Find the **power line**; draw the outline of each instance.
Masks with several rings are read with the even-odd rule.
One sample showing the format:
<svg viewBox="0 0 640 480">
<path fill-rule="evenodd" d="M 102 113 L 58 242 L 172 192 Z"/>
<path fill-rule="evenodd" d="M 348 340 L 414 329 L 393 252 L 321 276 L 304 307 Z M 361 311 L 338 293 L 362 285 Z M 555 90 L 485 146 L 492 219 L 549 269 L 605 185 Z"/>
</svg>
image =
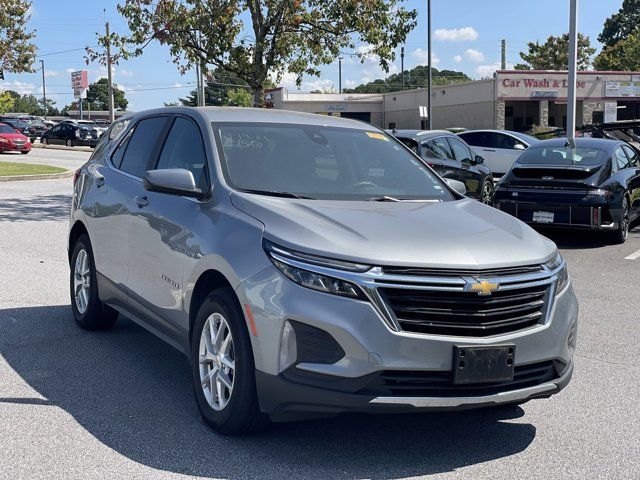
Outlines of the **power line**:
<svg viewBox="0 0 640 480">
<path fill-rule="evenodd" d="M 55 55 L 66 53 L 74 52 L 77 51 L 86 50 L 86 47 L 81 47 L 83 48 L 78 48 L 60 51 L 37 55 L 36 58 L 38 58 Z M 90 48 L 94 48 L 100 46 L 98 45 L 92 45 L 88 47 Z"/>
</svg>

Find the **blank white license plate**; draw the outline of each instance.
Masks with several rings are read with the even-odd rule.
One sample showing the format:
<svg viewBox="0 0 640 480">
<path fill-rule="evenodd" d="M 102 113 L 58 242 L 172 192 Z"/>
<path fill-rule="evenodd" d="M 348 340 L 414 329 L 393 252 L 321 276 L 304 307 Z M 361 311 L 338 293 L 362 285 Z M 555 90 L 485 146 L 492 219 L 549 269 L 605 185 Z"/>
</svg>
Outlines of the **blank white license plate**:
<svg viewBox="0 0 640 480">
<path fill-rule="evenodd" d="M 554 221 L 554 212 L 536 211 L 533 214 L 532 221 L 538 223 L 553 223 Z"/>
</svg>

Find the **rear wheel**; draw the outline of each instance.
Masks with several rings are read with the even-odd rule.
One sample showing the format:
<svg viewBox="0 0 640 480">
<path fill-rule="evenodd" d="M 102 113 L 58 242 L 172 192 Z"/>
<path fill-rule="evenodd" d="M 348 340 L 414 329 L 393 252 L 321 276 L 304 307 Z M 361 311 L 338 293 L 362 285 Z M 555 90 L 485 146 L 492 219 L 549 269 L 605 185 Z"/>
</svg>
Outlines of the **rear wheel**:
<svg viewBox="0 0 640 480">
<path fill-rule="evenodd" d="M 65 143 L 67 147 L 73 147 L 74 145 L 74 144 L 73 140 L 69 139 L 67 139 Z"/>
<path fill-rule="evenodd" d="M 232 292 L 222 289 L 214 292 L 205 299 L 200 308 L 195 323 L 191 344 L 192 373 L 196 398 L 203 419 L 219 433 L 234 435 L 259 430 L 269 423 L 268 417 L 260 411 L 255 382 L 255 369 L 250 341 L 243 315 L 235 300 Z"/>
<path fill-rule="evenodd" d="M 481 191 L 480 200 L 483 203 L 491 206 L 493 205 L 494 191 L 494 187 L 493 182 L 491 178 L 488 178 L 483 182 Z"/>
<path fill-rule="evenodd" d="M 46 138 L 41 138 L 41 143 L 45 145 L 49 144 L 48 143 L 48 139 Z"/>
<path fill-rule="evenodd" d="M 25 155 L 31 152 L 29 151 L 20 151 L 22 152 L 20 153 Z"/>
<path fill-rule="evenodd" d="M 100 301 L 98 294 L 97 277 L 91 245 L 89 238 L 85 233 L 76 241 L 71 258 L 70 273 L 70 287 L 71 305 L 74 318 L 80 327 L 90 330 L 105 329 L 111 327 L 117 319 L 118 312 Z"/>
<path fill-rule="evenodd" d="M 628 236 L 630 224 L 629 205 L 626 195 L 623 199 L 621 207 L 621 214 L 620 219 L 618 223 L 618 228 L 613 234 L 613 239 L 614 243 L 621 244 L 625 242 Z"/>
</svg>

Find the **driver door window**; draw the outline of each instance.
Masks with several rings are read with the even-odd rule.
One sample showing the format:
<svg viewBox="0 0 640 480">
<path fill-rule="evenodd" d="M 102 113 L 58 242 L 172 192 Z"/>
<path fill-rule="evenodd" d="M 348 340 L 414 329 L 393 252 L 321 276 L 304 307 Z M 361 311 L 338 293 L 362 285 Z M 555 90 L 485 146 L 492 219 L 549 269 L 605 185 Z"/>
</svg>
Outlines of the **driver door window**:
<svg viewBox="0 0 640 480">
<path fill-rule="evenodd" d="M 459 140 L 450 136 L 448 139 L 450 145 L 452 149 L 456 160 L 462 163 L 470 163 L 472 159 L 472 155 L 470 149 Z"/>
<path fill-rule="evenodd" d="M 423 144 L 423 156 L 425 159 L 434 158 L 438 158 L 446 160 L 453 160 L 453 155 L 449 146 L 445 138 L 444 137 L 431 140 Z"/>
<path fill-rule="evenodd" d="M 175 169 L 177 168 L 189 170 L 193 175 L 195 182 L 201 189 L 205 189 L 208 183 L 207 179 L 206 156 L 202 139 L 199 128 L 194 122 L 182 117 L 177 117 L 172 126 L 167 137 L 157 164 L 156 169 Z"/>
<path fill-rule="evenodd" d="M 636 167 L 638 167 L 638 162 L 639 158 L 638 155 L 635 150 L 625 145 L 622 146 L 622 147 L 626 154 L 629 159 L 631 166 Z"/>
</svg>

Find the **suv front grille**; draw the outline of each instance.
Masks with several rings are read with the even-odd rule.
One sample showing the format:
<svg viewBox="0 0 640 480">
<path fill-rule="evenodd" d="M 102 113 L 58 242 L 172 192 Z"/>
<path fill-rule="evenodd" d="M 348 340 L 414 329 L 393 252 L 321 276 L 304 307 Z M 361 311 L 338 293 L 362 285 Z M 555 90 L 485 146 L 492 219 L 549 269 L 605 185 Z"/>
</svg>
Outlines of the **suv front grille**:
<svg viewBox="0 0 640 480">
<path fill-rule="evenodd" d="M 403 330 L 420 333 L 478 337 L 495 335 L 528 328 L 540 323 L 544 316 L 549 284 L 513 290 L 498 291 L 489 296 L 480 296 L 474 292 L 437 291 L 391 288 L 380 288 L 379 292 L 393 312 Z"/>
<path fill-rule="evenodd" d="M 554 380 L 559 376 L 553 360 L 537 363 L 515 367 L 513 380 L 508 382 L 458 385 L 453 384 L 453 373 L 449 371 L 384 371 L 372 382 L 363 389 L 363 393 L 385 396 L 449 397 L 493 395 L 499 393 L 539 385 Z"/>
</svg>

